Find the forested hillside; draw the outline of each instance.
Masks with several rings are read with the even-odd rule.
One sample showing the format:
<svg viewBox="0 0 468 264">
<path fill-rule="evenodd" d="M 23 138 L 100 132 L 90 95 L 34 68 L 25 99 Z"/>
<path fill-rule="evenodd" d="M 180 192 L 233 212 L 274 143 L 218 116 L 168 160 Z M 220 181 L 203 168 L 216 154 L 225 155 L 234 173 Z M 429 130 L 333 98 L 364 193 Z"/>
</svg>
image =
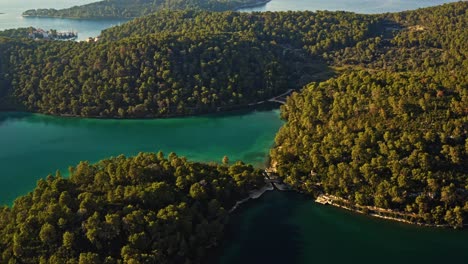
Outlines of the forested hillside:
<svg viewBox="0 0 468 264">
<path fill-rule="evenodd" d="M 213 112 L 237 108 L 268 99 L 289 89 L 299 88 L 315 79 L 314 75 L 327 70 L 323 60 L 319 55 L 325 51 L 338 50 L 373 36 L 378 28 L 379 20 L 373 17 L 341 12 L 304 12 L 243 14 L 234 12 L 216 13 L 186 11 L 158 13 L 103 33 L 103 40 L 96 43 L 85 43 L 4 39 L 1 44 L 2 60 L 8 65 L 2 73 L 10 84 L 2 87 L 16 103 L 29 111 L 60 115 L 103 117 L 159 117 Z"/>
<path fill-rule="evenodd" d="M 165 159 L 161 153 L 142 153 L 134 157 L 128 158 L 121 156 L 101 161 L 94 165 L 84 162 L 70 168 L 70 178 L 65 179 L 58 175 L 39 181 L 34 191 L 17 199 L 11 208 L 0 208 L 0 263 L 168 263 L 199 263 L 209 249 L 218 243 L 228 216 L 227 212 L 234 204 L 236 200 L 246 197 L 249 190 L 261 187 L 265 184 L 261 172 L 248 165 L 237 163 L 231 166 L 208 165 L 190 162 L 172 153 Z"/>
<path fill-rule="evenodd" d="M 282 109 L 282 116 L 287 122 L 276 137 L 277 146 L 271 152 L 274 167 L 285 181 L 299 189 L 316 195 L 322 192 L 338 196 L 358 205 L 375 206 L 405 213 L 415 222 L 450 225 L 458 228 L 467 223 L 468 213 L 468 74 L 468 3 L 462 2 L 456 4 L 384 16 L 402 25 L 390 40 L 383 36 L 325 55 L 326 59 L 341 67 L 344 72 L 342 76 L 320 83 L 312 83 L 301 92 L 291 97 Z"/>
<path fill-rule="evenodd" d="M 356 204 L 388 208 L 411 216 L 412 221 L 460 226 L 466 223 L 468 207 L 467 201 L 468 59 L 468 2 L 459 2 L 441 6 L 400 13 L 377 15 L 360 15 L 344 12 L 213 13 L 200 11 L 164 11 L 103 32 L 103 39 L 96 43 L 83 43 L 27 40 L 6 37 L 0 38 L 2 107 L 60 115 L 107 117 L 156 117 L 194 114 L 225 110 L 265 100 L 290 88 L 297 88 L 334 70 L 338 77 L 321 83 L 312 83 L 289 99 L 281 114 L 287 122 L 276 138 L 277 145 L 271 154 L 274 166 L 285 181 L 302 190 L 315 194 L 321 192 L 338 196 Z"/>
<path fill-rule="evenodd" d="M 75 6 L 68 8 L 58 10 L 53 8 L 49 9 L 34 9 L 25 11 L 22 16 L 45 17 L 80 18 L 134 18 L 150 14 L 163 9 L 173 10 L 196 9 L 214 11 L 221 11 L 234 10 L 243 6 L 248 6 L 263 2 L 260 0 L 105 0 L 80 6 Z"/>
</svg>

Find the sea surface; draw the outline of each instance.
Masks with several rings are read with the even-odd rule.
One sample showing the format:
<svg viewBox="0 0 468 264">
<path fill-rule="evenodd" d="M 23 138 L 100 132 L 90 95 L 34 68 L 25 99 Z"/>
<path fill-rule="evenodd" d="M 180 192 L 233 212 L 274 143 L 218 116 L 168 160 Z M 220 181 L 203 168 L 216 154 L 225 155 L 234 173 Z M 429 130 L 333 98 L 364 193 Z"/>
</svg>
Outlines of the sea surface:
<svg viewBox="0 0 468 264">
<path fill-rule="evenodd" d="M 396 12 L 432 6 L 453 2 L 458 2 L 453 0 L 273 0 L 265 5 L 252 8 L 241 9 L 240 11 L 248 12 L 253 11 L 288 11 L 309 10 L 313 11 L 320 10 L 325 10 L 334 11 L 338 10 L 369 14 L 392 12 Z"/>
<path fill-rule="evenodd" d="M 76 165 L 79 161 L 86 160 L 93 162 L 112 156 L 124 155 L 135 155 L 139 152 L 155 152 L 162 150 L 166 155 L 172 152 L 195 161 L 212 162 L 221 162 L 224 155 L 228 156 L 231 162 L 239 160 L 253 164 L 258 167 L 263 167 L 277 131 L 283 123 L 279 117 L 279 110 L 240 112 L 195 117 L 149 120 L 108 120 L 54 117 L 36 114 L 4 112 L 0 112 L 0 205 L 9 204 L 17 197 L 33 190 L 37 180 L 59 170 L 66 175 L 69 166 Z"/>
<path fill-rule="evenodd" d="M 30 27 L 41 28 L 45 30 L 55 29 L 61 31 L 73 31 L 78 32 L 78 40 L 85 40 L 90 37 L 95 37 L 100 35 L 101 31 L 110 27 L 118 25 L 127 22 L 129 19 L 70 19 L 22 17 L 21 14 L 28 9 L 47 8 L 52 8 L 59 9 L 95 2 L 95 0 L 60 0 L 56 1 L 52 0 L 0 0 L 0 13 L 5 13 L 0 15 L 0 30 L 16 28 L 23 28 Z"/>
</svg>

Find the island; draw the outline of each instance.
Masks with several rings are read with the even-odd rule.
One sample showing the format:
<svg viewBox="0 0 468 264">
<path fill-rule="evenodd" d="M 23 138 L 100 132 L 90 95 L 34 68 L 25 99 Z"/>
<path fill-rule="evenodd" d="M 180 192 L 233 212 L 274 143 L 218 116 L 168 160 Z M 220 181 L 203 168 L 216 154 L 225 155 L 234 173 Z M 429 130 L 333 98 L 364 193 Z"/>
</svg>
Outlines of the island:
<svg viewBox="0 0 468 264">
<path fill-rule="evenodd" d="M 72 18 L 107 18 L 132 18 L 144 16 L 164 9 L 174 10 L 195 9 L 213 11 L 220 11 L 237 10 L 237 9 L 264 5 L 271 0 L 229 0 L 225 1 L 221 0 L 199 0 L 179 1 L 165 0 L 161 1 L 145 0 L 109 0 L 107 1 L 101 1 L 80 6 L 76 6 L 59 10 L 55 9 L 34 9 L 23 12 L 23 17 L 49 17 Z"/>
</svg>

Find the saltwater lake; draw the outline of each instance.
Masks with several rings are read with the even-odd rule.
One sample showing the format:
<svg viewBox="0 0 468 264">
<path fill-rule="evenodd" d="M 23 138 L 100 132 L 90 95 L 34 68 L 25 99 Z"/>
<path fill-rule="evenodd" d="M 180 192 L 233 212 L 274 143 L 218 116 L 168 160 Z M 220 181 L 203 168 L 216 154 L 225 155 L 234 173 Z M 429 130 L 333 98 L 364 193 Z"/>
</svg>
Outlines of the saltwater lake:
<svg viewBox="0 0 468 264">
<path fill-rule="evenodd" d="M 65 173 L 69 165 L 75 165 L 82 160 L 93 162 L 118 154 L 134 155 L 140 152 L 155 152 L 162 150 L 167 155 L 171 151 L 195 161 L 212 162 L 220 162 L 225 154 L 233 162 L 239 159 L 262 168 L 276 133 L 283 123 L 279 118 L 279 110 L 265 110 L 267 111 L 241 112 L 227 114 L 196 117 L 150 120 L 109 120 L 64 118 L 33 114 L 0 112 L 0 196 L 0 204 L 10 204 L 16 197 L 33 190 L 38 179 L 43 178 L 59 169 Z"/>
</svg>

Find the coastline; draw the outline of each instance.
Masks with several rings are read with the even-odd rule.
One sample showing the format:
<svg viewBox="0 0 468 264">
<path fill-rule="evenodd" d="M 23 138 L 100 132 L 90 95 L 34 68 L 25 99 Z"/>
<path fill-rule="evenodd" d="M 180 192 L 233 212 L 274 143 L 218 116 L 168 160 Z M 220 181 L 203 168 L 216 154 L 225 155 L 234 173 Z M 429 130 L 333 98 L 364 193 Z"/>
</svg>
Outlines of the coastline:
<svg viewBox="0 0 468 264">
<path fill-rule="evenodd" d="M 447 224 L 432 224 L 420 222 L 419 221 L 404 219 L 407 218 L 418 218 L 418 215 L 414 214 L 398 212 L 393 210 L 380 208 L 371 206 L 364 206 L 356 205 L 352 203 L 347 200 L 333 195 L 325 194 L 320 194 L 315 200 L 315 202 L 324 205 L 330 205 L 335 207 L 344 209 L 349 211 L 374 217 L 393 221 L 402 223 L 427 227 L 447 228 L 451 228 L 451 226 Z M 385 214 L 401 215 L 401 217 L 386 215 Z"/>
<path fill-rule="evenodd" d="M 239 111 L 251 111 L 255 110 L 259 107 L 263 106 L 268 107 L 269 104 L 272 109 L 279 109 L 278 102 L 270 101 L 272 98 L 263 100 L 250 103 L 228 106 L 222 106 L 215 109 L 185 114 L 170 114 L 158 116 L 156 115 L 148 115 L 141 117 L 130 116 L 126 117 L 114 116 L 83 116 L 71 114 L 61 114 L 45 113 L 33 111 L 29 111 L 24 109 L 20 109 L 8 108 L 0 109 L 0 112 L 19 112 L 31 114 L 37 114 L 49 116 L 53 117 L 70 118 L 96 119 L 107 120 L 146 120 L 159 119 L 180 118 L 184 118 L 200 116 L 220 114 L 227 113 L 233 113 Z M 290 89 L 287 94 L 295 90 Z M 273 97 L 273 98 L 277 98 L 279 96 Z"/>
<path fill-rule="evenodd" d="M 264 194 L 269 191 L 273 191 L 275 188 L 274 189 L 273 184 L 266 182 L 265 186 L 257 190 L 250 191 L 248 197 L 245 198 L 236 202 L 236 204 L 227 212 L 230 214 L 234 212 L 236 210 L 243 204 L 249 201 L 250 200 L 255 200 L 259 198 Z"/>
<path fill-rule="evenodd" d="M 223 114 L 235 114 L 239 112 L 250 112 L 255 111 L 260 109 L 259 107 L 266 104 L 256 104 L 254 105 L 248 105 L 241 107 L 233 109 L 224 110 L 207 112 L 203 112 L 191 114 L 179 114 L 160 116 L 133 117 L 105 116 L 84 116 L 64 114 L 59 115 L 55 114 L 36 112 L 23 110 L 7 109 L 9 110 L 0 110 L 0 113 L 13 113 L 34 114 L 67 119 L 83 119 L 106 120 L 156 120 L 160 119 L 183 118 L 200 117 L 207 116 Z M 265 107 L 265 109 L 269 109 L 271 110 L 275 109 L 279 109 L 279 107 L 274 107 L 272 102 L 270 108 Z"/>
<path fill-rule="evenodd" d="M 245 198 L 236 202 L 236 203 L 229 211 L 229 213 L 231 213 L 238 209 L 240 205 L 244 204 L 250 200 L 255 200 L 259 198 L 267 192 L 270 191 L 292 191 L 293 189 L 288 185 L 283 182 L 276 177 L 271 175 L 270 171 L 266 168 L 264 174 L 265 185 L 261 188 L 257 190 L 254 190 L 250 191 L 248 197 Z"/>
<path fill-rule="evenodd" d="M 29 15 L 22 13 L 21 16 L 25 18 L 52 18 L 63 19 L 84 20 L 105 20 L 110 19 L 117 20 L 121 19 L 132 20 L 146 15 L 144 15 L 135 17 L 113 16 L 106 17 L 98 16 L 75 17 L 60 16 L 46 15 Z M 233 7 L 231 10 L 236 12 L 242 10 L 240 9 L 259 7 L 267 4 L 273 0 L 261 0 L 256 2 L 248 4 L 245 4 L 237 7 Z M 0 15 L 3 14 L 5 13 L 0 13 Z M 225 10 L 228 11 L 230 10 Z"/>
<path fill-rule="evenodd" d="M 26 18 L 50 18 L 61 19 L 80 20 L 127 20 L 129 21 L 139 17 L 121 17 L 117 16 L 103 17 L 76 17 L 56 16 L 36 15 L 31 15 L 21 14 L 21 17 Z"/>
<path fill-rule="evenodd" d="M 259 1 L 255 3 L 247 4 L 241 6 L 233 9 L 235 10 L 233 11 L 240 11 L 240 9 L 250 8 L 259 7 L 267 4 L 273 0 L 262 0 L 264 1 Z"/>
<path fill-rule="evenodd" d="M 425 227 L 438 228 L 452 228 L 456 229 L 458 228 L 445 224 L 425 223 L 417 220 L 421 217 L 414 213 L 409 213 L 397 211 L 390 209 L 386 209 L 373 206 L 363 206 L 355 204 L 343 198 L 328 194 L 320 193 L 313 201 L 322 205 L 328 205 L 347 210 L 353 212 L 366 215 L 373 217 L 397 222 L 414 225 Z M 304 193 L 304 192 L 285 183 L 277 176 L 273 167 L 271 167 L 265 170 L 269 177 L 275 178 L 275 181 L 281 181 L 282 188 L 274 188 L 280 191 L 294 191 L 300 193 Z M 467 227 L 468 224 L 464 224 L 462 228 Z"/>
</svg>

